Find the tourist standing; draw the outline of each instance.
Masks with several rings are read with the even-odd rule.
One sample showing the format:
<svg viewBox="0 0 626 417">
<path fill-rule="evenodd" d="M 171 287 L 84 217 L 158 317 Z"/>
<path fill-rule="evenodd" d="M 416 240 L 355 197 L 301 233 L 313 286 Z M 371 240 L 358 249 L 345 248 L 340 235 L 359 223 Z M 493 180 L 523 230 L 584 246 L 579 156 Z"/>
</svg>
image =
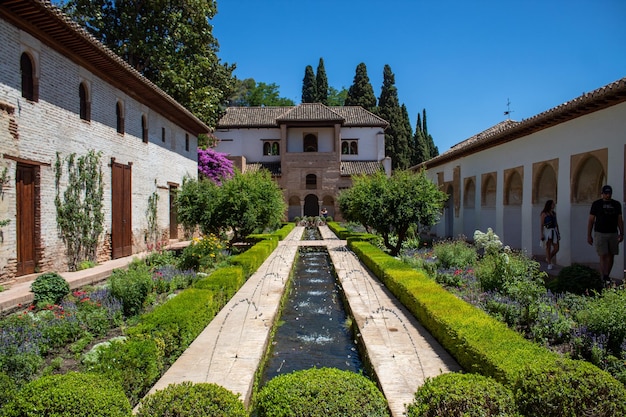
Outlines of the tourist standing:
<svg viewBox="0 0 626 417">
<path fill-rule="evenodd" d="M 547 269 L 551 270 L 555 261 L 555 256 L 559 250 L 560 233 L 556 216 L 554 200 L 549 199 L 545 204 L 540 216 L 540 234 L 543 245 L 545 246 L 546 254 Z"/>
<path fill-rule="evenodd" d="M 611 284 L 610 273 L 613 266 L 614 258 L 619 252 L 619 243 L 623 241 L 624 235 L 624 227 L 621 204 L 612 198 L 612 187 L 606 184 L 602 189 L 602 198 L 595 201 L 592 204 L 588 221 L 587 234 L 587 240 L 590 245 L 594 244 L 600 261 L 600 272 L 606 284 Z M 592 229 L 595 233 L 592 237 Z"/>
</svg>

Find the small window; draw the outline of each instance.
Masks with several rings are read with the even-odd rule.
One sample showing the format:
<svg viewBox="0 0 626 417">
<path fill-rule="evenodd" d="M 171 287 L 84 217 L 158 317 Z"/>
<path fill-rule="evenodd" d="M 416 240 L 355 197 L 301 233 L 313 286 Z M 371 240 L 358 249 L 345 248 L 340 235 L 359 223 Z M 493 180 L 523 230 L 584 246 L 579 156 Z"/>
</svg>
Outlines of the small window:
<svg viewBox="0 0 626 417">
<path fill-rule="evenodd" d="M 353 155 L 357 155 L 358 153 L 358 141 L 356 140 L 342 140 L 341 149 L 342 154 L 346 155 L 350 154 Z"/>
<path fill-rule="evenodd" d="M 312 174 L 308 174 L 306 177 L 306 189 L 316 189 L 317 187 L 317 179 L 316 175 Z"/>
<path fill-rule="evenodd" d="M 141 121 L 142 135 L 142 139 L 144 143 L 148 143 L 149 140 L 148 135 L 148 131 L 147 120 L 146 115 L 142 115 Z"/>
<path fill-rule="evenodd" d="M 33 101 L 38 101 L 37 93 L 36 88 L 36 79 L 35 75 L 33 62 L 31 58 L 26 52 L 21 55 L 20 63 L 21 79 L 22 97 L 28 100 Z"/>
<path fill-rule="evenodd" d="M 190 145 L 189 134 L 185 134 L 185 150 L 188 151 L 190 150 Z"/>
<path fill-rule="evenodd" d="M 161 139 L 164 144 L 166 140 L 166 134 L 165 127 L 162 127 L 161 134 Z"/>
<path fill-rule="evenodd" d="M 317 152 L 318 150 L 318 145 L 317 136 L 313 134 L 306 134 L 303 141 L 304 148 L 304 152 Z"/>
<path fill-rule="evenodd" d="M 121 102 L 117 102 L 116 109 L 116 125 L 117 133 L 120 134 L 124 134 L 124 120 L 123 107 Z"/>
<path fill-rule="evenodd" d="M 273 156 L 280 155 L 280 146 L 278 142 L 276 141 L 265 141 L 263 145 L 263 155 L 266 156 Z"/>
<path fill-rule="evenodd" d="M 87 87 L 83 81 L 79 86 L 79 90 L 80 110 L 79 108 L 80 118 L 83 120 L 90 121 L 90 100 L 89 100 Z"/>
</svg>

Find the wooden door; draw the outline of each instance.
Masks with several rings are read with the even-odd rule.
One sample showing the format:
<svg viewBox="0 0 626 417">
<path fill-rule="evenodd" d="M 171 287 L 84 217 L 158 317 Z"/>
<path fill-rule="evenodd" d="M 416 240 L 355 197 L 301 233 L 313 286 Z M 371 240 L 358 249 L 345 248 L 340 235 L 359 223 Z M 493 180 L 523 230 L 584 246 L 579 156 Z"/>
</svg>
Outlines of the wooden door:
<svg viewBox="0 0 626 417">
<path fill-rule="evenodd" d="M 16 190 L 17 212 L 16 222 L 17 236 L 17 270 L 16 275 L 20 276 L 34 273 L 36 264 L 36 253 L 35 249 L 36 243 L 35 199 L 35 167 L 30 165 L 18 164 L 16 172 Z"/>
<path fill-rule="evenodd" d="M 170 239 L 178 239 L 178 227 L 177 214 L 175 202 L 177 193 L 177 187 L 170 184 L 169 195 L 169 235 Z"/>
<path fill-rule="evenodd" d="M 132 215 L 131 202 L 131 177 L 132 171 L 130 165 L 125 165 L 113 162 L 112 165 L 112 225 L 111 229 L 112 249 L 112 258 L 115 259 L 132 255 Z"/>
</svg>

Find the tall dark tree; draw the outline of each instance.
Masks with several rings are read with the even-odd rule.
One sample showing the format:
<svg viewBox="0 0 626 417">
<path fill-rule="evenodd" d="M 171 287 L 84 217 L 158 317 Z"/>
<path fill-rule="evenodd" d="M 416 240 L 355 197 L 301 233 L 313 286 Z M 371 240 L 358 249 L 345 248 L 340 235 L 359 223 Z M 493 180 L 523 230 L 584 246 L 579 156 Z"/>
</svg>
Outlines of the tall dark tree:
<svg viewBox="0 0 626 417">
<path fill-rule="evenodd" d="M 328 105 L 329 86 L 324 64 L 323 58 L 320 58 L 316 74 L 316 83 L 317 97 L 316 102 Z"/>
<path fill-rule="evenodd" d="M 311 65 L 307 65 L 305 69 L 305 73 L 303 81 L 302 94 L 302 103 L 315 103 L 317 98 L 317 87 L 316 78 Z"/>
<path fill-rule="evenodd" d="M 414 148 L 412 154 L 413 154 L 413 158 L 411 162 L 411 166 L 419 164 L 429 159 L 430 159 L 430 151 L 429 146 L 426 139 L 424 135 L 423 127 L 420 113 L 418 113 L 417 118 L 415 133 L 413 138 Z"/>
<path fill-rule="evenodd" d="M 409 167 L 410 161 L 409 139 L 412 134 L 410 127 L 407 132 L 406 122 L 408 115 L 405 117 L 399 103 L 397 89 L 395 86 L 395 77 L 389 65 L 385 65 L 383 73 L 383 83 L 378 104 L 378 115 L 388 122 L 389 126 L 385 131 L 385 147 L 386 155 L 392 159 L 392 169 L 404 169 Z"/>
<path fill-rule="evenodd" d="M 432 137 L 428 132 L 426 115 L 426 111 L 427 110 L 423 109 L 423 117 L 422 121 L 424 136 L 426 139 L 426 143 L 428 144 L 429 154 L 430 158 L 432 158 L 439 155 L 438 147 L 436 146 Z"/>
<path fill-rule="evenodd" d="M 209 125 L 215 124 L 226 101 L 232 94 L 234 86 L 232 73 L 236 66 L 221 63 L 217 55 L 219 49 L 217 40 L 213 37 L 211 21 L 217 12 L 217 5 L 215 0 L 130 0 L 122 1 L 100 0 L 58 0 L 65 12 L 75 21 L 134 68 Z"/>
<path fill-rule="evenodd" d="M 345 101 L 345 106 L 360 106 L 371 112 L 375 112 L 376 108 L 376 97 L 368 76 L 366 65 L 363 63 L 359 63 L 357 67 L 353 83 L 348 90 L 348 94 Z"/>
</svg>

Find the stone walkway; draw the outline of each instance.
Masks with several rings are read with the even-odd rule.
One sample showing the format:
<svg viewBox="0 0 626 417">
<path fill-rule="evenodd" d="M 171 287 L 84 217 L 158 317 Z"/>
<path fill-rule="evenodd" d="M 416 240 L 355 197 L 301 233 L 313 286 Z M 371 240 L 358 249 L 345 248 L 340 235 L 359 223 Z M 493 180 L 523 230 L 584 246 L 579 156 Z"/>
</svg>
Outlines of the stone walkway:
<svg viewBox="0 0 626 417">
<path fill-rule="evenodd" d="M 405 405 L 413 401 L 415 391 L 427 377 L 433 377 L 445 372 L 460 370 L 460 366 L 363 266 L 352 252 L 347 249 L 346 242 L 339 239 L 324 225 L 320 230 L 324 241 L 301 241 L 303 227 L 296 227 L 235 295 L 182 355 L 153 387 L 150 392 L 162 389 L 171 384 L 185 381 L 215 383 L 238 394 L 247 407 L 250 403 L 255 376 L 270 342 L 271 328 L 276 319 L 289 275 L 299 246 L 326 246 L 328 250 L 360 334 L 367 356 L 375 371 L 380 387 L 387 398 L 393 417 L 405 416 Z"/>
</svg>

